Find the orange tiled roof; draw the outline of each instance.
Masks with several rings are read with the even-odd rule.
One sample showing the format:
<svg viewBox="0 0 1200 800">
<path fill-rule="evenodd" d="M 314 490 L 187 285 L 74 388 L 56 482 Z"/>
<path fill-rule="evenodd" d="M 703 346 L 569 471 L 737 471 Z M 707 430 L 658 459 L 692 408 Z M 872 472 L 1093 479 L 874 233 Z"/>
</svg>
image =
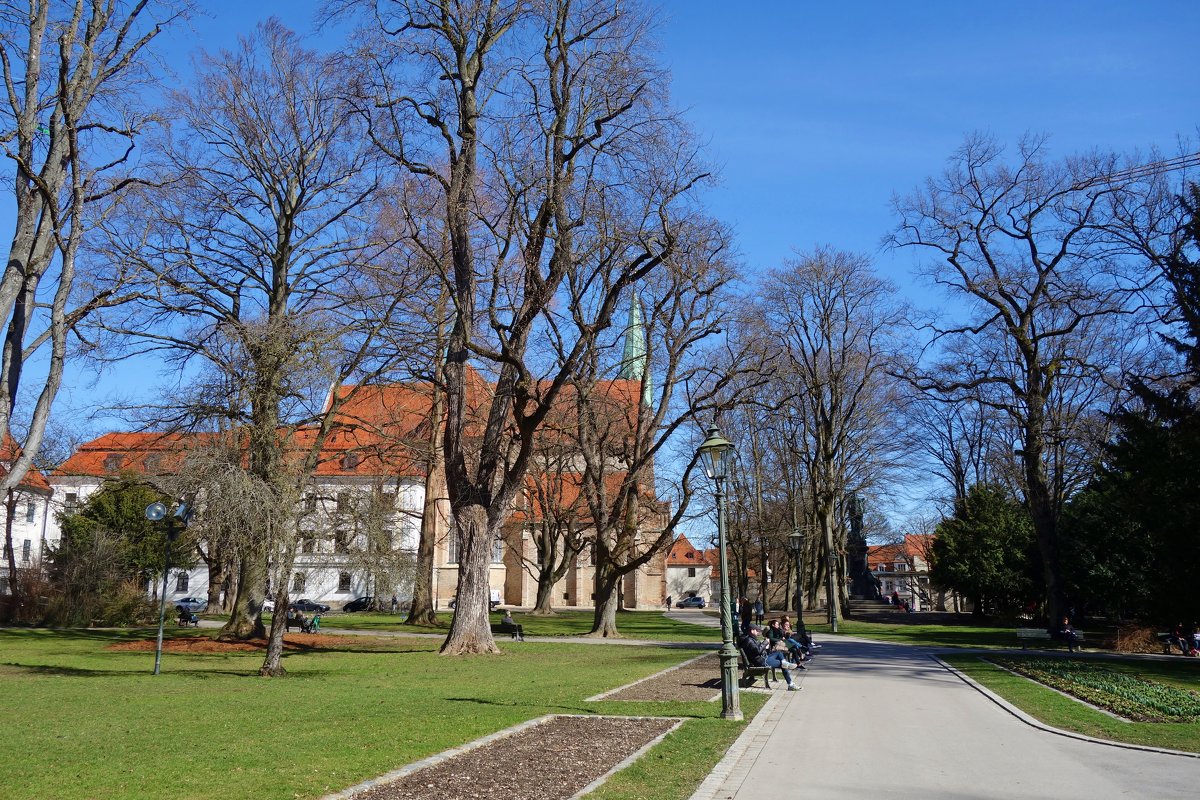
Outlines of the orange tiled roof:
<svg viewBox="0 0 1200 800">
<path fill-rule="evenodd" d="M 12 463 L 20 456 L 22 449 L 11 435 L 6 432 L 0 442 L 0 476 L 6 476 Z M 50 486 L 45 477 L 38 468 L 30 467 L 16 488 L 41 493 L 48 493 L 52 491 Z"/>
</svg>

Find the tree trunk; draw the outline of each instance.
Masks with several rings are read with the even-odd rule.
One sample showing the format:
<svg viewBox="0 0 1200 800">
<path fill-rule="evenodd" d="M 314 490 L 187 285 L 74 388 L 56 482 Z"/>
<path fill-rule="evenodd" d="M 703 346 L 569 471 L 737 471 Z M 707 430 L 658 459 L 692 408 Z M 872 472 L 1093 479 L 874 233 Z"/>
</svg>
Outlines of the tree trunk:
<svg viewBox="0 0 1200 800">
<path fill-rule="evenodd" d="M 554 582 L 550 582 L 543 579 L 543 573 L 539 571 L 535 605 L 529 614 L 547 616 L 556 614 L 553 608 L 553 596 Z"/>
<path fill-rule="evenodd" d="M 222 557 L 210 545 L 210 553 L 206 561 L 208 572 L 207 601 L 209 609 L 224 609 L 222 606 L 229 602 L 221 596 L 228 581 L 228 566 Z"/>
<path fill-rule="evenodd" d="M 434 608 L 433 577 L 437 536 L 448 516 L 444 510 L 447 501 L 442 449 L 434 442 L 426 480 L 421 529 L 418 545 L 413 596 L 406 623 L 415 625 L 432 626 L 440 625 Z M 432 415 L 440 422 L 442 416 L 441 391 L 436 389 Z"/>
<path fill-rule="evenodd" d="M 444 655 L 455 655 L 501 653 L 491 634 L 489 612 L 491 548 L 496 534 L 489 526 L 487 510 L 482 504 L 470 504 L 459 508 L 454 515 L 461 539 L 458 586 L 456 592 L 455 612 L 449 633 L 440 651 Z"/>
<path fill-rule="evenodd" d="M 590 637 L 607 638 L 623 638 L 617 627 L 616 616 L 620 606 L 620 598 L 617 589 L 619 577 L 614 570 L 602 570 L 599 559 L 597 559 L 595 586 L 595 603 L 593 629 L 586 635 Z"/>
<path fill-rule="evenodd" d="M 283 677 L 288 673 L 282 664 L 282 657 L 284 646 L 284 636 L 286 624 L 286 606 L 284 612 L 273 614 L 270 635 L 268 640 L 265 660 L 259 671 L 261 677 Z"/>
<path fill-rule="evenodd" d="M 244 552 L 240 560 L 237 593 L 229 619 L 218 634 L 217 640 L 229 642 L 263 638 L 267 635 L 261 617 L 267 571 L 266 554 L 255 552 Z M 287 576 L 283 575 L 280 579 L 286 581 Z"/>
<path fill-rule="evenodd" d="M 13 489 L 8 489 L 5 505 L 6 512 L 5 529 L 5 555 L 7 559 L 7 567 L 9 575 L 9 597 L 4 599 L 7 605 L 5 618 L 10 621 L 16 621 L 20 616 L 19 612 L 21 601 L 13 535 L 13 528 L 16 511 L 16 499 Z"/>
</svg>

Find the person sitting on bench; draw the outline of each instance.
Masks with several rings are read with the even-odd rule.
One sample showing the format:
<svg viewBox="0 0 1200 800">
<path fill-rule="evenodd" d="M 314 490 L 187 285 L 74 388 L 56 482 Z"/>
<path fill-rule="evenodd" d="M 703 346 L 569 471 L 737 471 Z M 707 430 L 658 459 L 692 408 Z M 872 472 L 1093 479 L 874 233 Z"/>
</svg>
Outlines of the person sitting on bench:
<svg viewBox="0 0 1200 800">
<path fill-rule="evenodd" d="M 793 682 L 791 670 L 798 668 L 798 664 L 785 659 L 783 653 L 771 651 L 769 642 L 761 637 L 761 629 L 756 625 L 751 625 L 747 634 L 741 635 L 738 639 L 738 646 L 741 650 L 748 665 L 782 670 L 789 692 L 797 689 Z"/>
<path fill-rule="evenodd" d="M 500 624 L 502 631 L 511 633 L 512 640 L 524 641 L 523 630 L 523 626 L 514 621 L 511 610 L 506 610 Z"/>
<path fill-rule="evenodd" d="M 1054 629 L 1050 631 L 1052 637 L 1067 644 L 1068 652 L 1074 652 L 1079 645 L 1080 635 L 1070 624 L 1069 618 L 1064 616 L 1061 624 Z"/>
</svg>

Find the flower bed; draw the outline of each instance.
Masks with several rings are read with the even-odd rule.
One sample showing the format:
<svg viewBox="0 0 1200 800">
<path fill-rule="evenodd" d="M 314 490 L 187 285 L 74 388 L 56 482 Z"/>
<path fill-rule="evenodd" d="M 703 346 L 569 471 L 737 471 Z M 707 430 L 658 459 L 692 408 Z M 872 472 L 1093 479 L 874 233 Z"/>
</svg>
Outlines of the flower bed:
<svg viewBox="0 0 1200 800">
<path fill-rule="evenodd" d="M 990 659 L 995 664 L 1131 720 L 1143 722 L 1190 722 L 1200 720 L 1200 693 L 1166 685 L 1112 670 L 1097 664 L 1061 659 L 1024 659 L 995 657 Z"/>
</svg>

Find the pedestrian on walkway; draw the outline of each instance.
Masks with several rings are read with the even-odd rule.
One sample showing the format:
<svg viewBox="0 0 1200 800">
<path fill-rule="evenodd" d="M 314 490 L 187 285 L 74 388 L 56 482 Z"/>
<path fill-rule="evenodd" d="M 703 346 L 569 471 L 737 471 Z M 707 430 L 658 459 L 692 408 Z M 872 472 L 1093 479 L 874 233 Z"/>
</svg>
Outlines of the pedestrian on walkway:
<svg viewBox="0 0 1200 800">
<path fill-rule="evenodd" d="M 761 597 L 754 602 L 754 620 L 755 624 L 762 625 L 764 621 L 764 606 Z"/>
<path fill-rule="evenodd" d="M 398 598 L 394 593 L 391 598 L 391 610 L 392 614 L 397 613 L 399 607 Z"/>
</svg>

